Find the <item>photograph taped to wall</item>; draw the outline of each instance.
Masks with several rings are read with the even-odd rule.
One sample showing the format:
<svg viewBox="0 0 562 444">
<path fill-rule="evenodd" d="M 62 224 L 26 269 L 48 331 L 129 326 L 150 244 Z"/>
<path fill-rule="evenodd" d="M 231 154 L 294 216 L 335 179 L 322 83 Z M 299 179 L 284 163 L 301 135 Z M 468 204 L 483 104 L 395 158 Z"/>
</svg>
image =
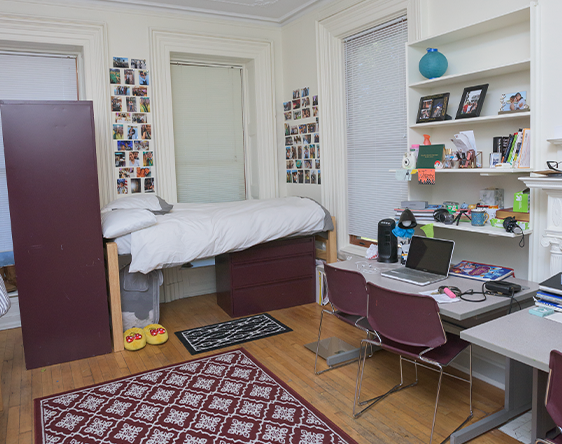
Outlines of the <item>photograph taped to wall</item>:
<svg viewBox="0 0 562 444">
<path fill-rule="evenodd" d="M 319 186 L 321 183 L 321 172 L 322 171 L 318 170 L 317 175 L 317 182 Z"/>
<path fill-rule="evenodd" d="M 127 128 L 127 139 L 131 140 L 136 139 L 138 139 L 138 127 L 136 126 L 128 125 Z"/>
<path fill-rule="evenodd" d="M 317 182 L 317 175 L 315 170 L 311 170 L 311 184 L 316 184 Z"/>
<path fill-rule="evenodd" d="M 293 160 L 287 160 L 286 163 L 286 167 L 287 169 L 291 169 L 295 168 L 295 161 Z"/>
<path fill-rule="evenodd" d="M 297 150 L 295 146 L 294 146 L 292 147 L 291 148 L 291 158 L 293 159 L 297 159 Z"/>
<path fill-rule="evenodd" d="M 316 145 L 316 158 L 320 158 L 320 145 Z"/>
<path fill-rule="evenodd" d="M 129 163 L 127 164 L 131 167 L 139 167 L 140 165 L 139 153 L 137 152 L 130 152 L 128 157 L 129 159 Z"/>
<path fill-rule="evenodd" d="M 306 184 L 310 184 L 311 182 L 310 170 L 305 170 L 304 177 L 305 177 L 304 182 Z"/>
<path fill-rule="evenodd" d="M 124 86 L 117 86 L 115 87 L 114 88 L 114 95 L 129 95 L 130 93 L 130 87 Z"/>
<path fill-rule="evenodd" d="M 309 133 L 313 133 L 317 131 L 317 124 L 315 123 L 309 123 L 308 126 L 308 131 Z"/>
<path fill-rule="evenodd" d="M 136 170 L 137 177 L 142 178 L 151 176 L 151 169 L 147 167 L 137 167 Z"/>
<path fill-rule="evenodd" d="M 290 102 L 283 102 L 283 108 L 285 112 L 287 111 L 291 111 L 292 109 L 292 102 L 288 101 Z"/>
<path fill-rule="evenodd" d="M 149 72 L 146 70 L 140 70 L 139 73 L 139 85 L 144 86 L 148 86 L 149 84 Z"/>
<path fill-rule="evenodd" d="M 321 168 L 320 165 L 320 161 L 321 160 L 317 159 L 315 161 L 315 167 L 316 169 L 320 169 Z"/>
<path fill-rule="evenodd" d="M 119 151 L 128 150 L 132 150 L 133 148 L 133 142 L 131 141 L 125 140 L 123 141 L 117 141 L 117 150 Z"/>
<path fill-rule="evenodd" d="M 140 97 L 147 96 L 148 93 L 146 92 L 148 91 L 146 87 L 134 87 L 133 86 L 132 91 L 133 96 L 138 96 Z"/>
<path fill-rule="evenodd" d="M 285 112 L 284 115 L 285 120 L 292 120 L 292 112 Z"/>
<path fill-rule="evenodd" d="M 154 178 L 145 178 L 144 181 L 144 189 L 145 193 L 152 192 L 154 192 Z"/>
<path fill-rule="evenodd" d="M 299 146 L 297 147 L 298 159 L 302 159 L 303 157 L 303 151 L 302 146 Z"/>
<path fill-rule="evenodd" d="M 311 117 L 310 108 L 304 108 L 306 109 L 302 109 L 302 118 L 309 118 Z"/>
<path fill-rule="evenodd" d="M 307 97 L 309 94 L 309 87 L 305 87 L 302 89 L 301 96 L 302 97 Z"/>
<path fill-rule="evenodd" d="M 115 153 L 115 167 L 125 167 L 125 153 Z"/>
<path fill-rule="evenodd" d="M 135 81 L 134 70 L 132 69 L 126 69 L 125 68 L 124 73 L 125 84 L 130 85 L 135 85 Z"/>
<path fill-rule="evenodd" d="M 134 149 L 137 150 L 149 150 L 149 141 L 141 140 L 143 141 L 134 141 Z"/>
<path fill-rule="evenodd" d="M 312 143 L 311 142 L 311 134 L 305 134 L 307 135 L 303 135 L 303 143 L 308 144 Z"/>
<path fill-rule="evenodd" d="M 131 68 L 138 69 L 143 69 L 143 70 L 147 68 L 146 61 L 145 59 L 131 59 Z"/>
<path fill-rule="evenodd" d="M 293 91 L 293 99 L 299 99 L 300 97 L 300 90 L 298 89 Z"/>
<path fill-rule="evenodd" d="M 121 82 L 120 69 L 110 69 L 110 84 L 120 84 Z"/>
<path fill-rule="evenodd" d="M 305 124 L 298 126 L 298 133 L 301 134 L 306 134 L 307 132 L 307 125 Z"/>
<path fill-rule="evenodd" d="M 311 169 L 312 167 L 312 161 L 309 159 L 305 160 L 304 161 L 304 168 L 307 169 Z"/>
<path fill-rule="evenodd" d="M 309 159 L 310 157 L 310 149 L 308 145 L 304 146 L 304 151 L 303 149 L 304 155 L 304 159 Z"/>
<path fill-rule="evenodd" d="M 141 186 L 141 179 L 137 178 L 130 179 L 131 181 L 131 192 L 132 194 L 139 193 L 142 191 Z"/>
<path fill-rule="evenodd" d="M 304 182 L 304 175 L 303 170 L 298 170 L 298 182 L 299 184 L 303 184 Z"/>
<path fill-rule="evenodd" d="M 319 134 L 317 133 L 315 134 L 314 135 L 314 143 L 319 143 Z"/>
<path fill-rule="evenodd" d="M 290 134 L 290 125 L 286 123 L 284 125 L 285 132 L 285 136 L 289 136 Z"/>
<path fill-rule="evenodd" d="M 291 126 L 291 135 L 297 135 L 299 132 L 299 127 L 295 125 L 296 126 Z"/>
<path fill-rule="evenodd" d="M 126 103 L 127 111 L 130 112 L 137 112 L 137 108 L 136 97 L 127 97 L 126 99 Z"/>
<path fill-rule="evenodd" d="M 303 161 L 299 159 L 298 158 L 295 162 L 295 164 L 296 168 L 301 169 L 303 167 L 303 163 L 302 163 Z"/>
<path fill-rule="evenodd" d="M 118 140 L 123 139 L 123 125 L 121 124 L 114 124 L 113 127 L 113 138 L 114 140 Z"/>
<path fill-rule="evenodd" d="M 120 113 L 116 113 L 115 116 L 115 123 L 127 123 L 131 122 L 131 115 L 130 113 L 122 112 Z"/>
<path fill-rule="evenodd" d="M 292 174 L 291 170 L 287 170 L 286 173 L 286 183 L 292 183 Z"/>
<path fill-rule="evenodd" d="M 134 168 L 119 168 L 119 178 L 125 178 L 134 177 Z"/>
<path fill-rule="evenodd" d="M 143 140 L 150 139 L 151 139 L 151 124 L 143 124 L 145 125 L 141 125 L 141 137 Z"/>
<path fill-rule="evenodd" d="M 113 67 L 116 68 L 129 68 L 129 65 L 128 58 L 120 57 L 113 57 Z"/>
<path fill-rule="evenodd" d="M 292 183 L 298 183 L 298 174 L 297 170 L 292 170 Z"/>
<path fill-rule="evenodd" d="M 295 137 L 294 135 L 294 140 L 295 144 L 299 144 L 302 143 L 302 140 L 300 135 L 296 135 Z"/>
<path fill-rule="evenodd" d="M 293 103 L 293 110 L 298 109 L 300 109 L 300 100 L 295 100 L 291 103 Z"/>
<path fill-rule="evenodd" d="M 291 137 L 286 137 L 285 140 L 285 145 L 293 145 L 293 138 Z"/>
<path fill-rule="evenodd" d="M 312 143 L 310 146 L 310 157 L 311 159 L 315 159 L 316 155 L 315 157 L 315 147 Z M 311 167 L 312 169 L 312 166 Z"/>
<path fill-rule="evenodd" d="M 140 100 L 140 112 L 142 113 L 146 113 L 150 112 L 150 98 L 146 97 L 141 97 Z"/>
<path fill-rule="evenodd" d="M 316 96 L 313 96 L 313 98 L 312 102 L 313 106 L 318 106 L 318 95 L 314 95 Z"/>
<path fill-rule="evenodd" d="M 116 112 L 122 111 L 122 98 L 120 97 L 116 97 L 112 96 L 111 99 L 112 112 L 113 111 L 118 111 Z"/>
<path fill-rule="evenodd" d="M 286 147 L 286 159 L 290 159 L 294 158 L 292 156 L 292 148 L 290 147 Z"/>
<path fill-rule="evenodd" d="M 152 166 L 153 166 L 154 162 L 153 161 L 153 152 L 149 151 L 150 152 L 143 152 L 143 165 L 147 167 Z"/>
<path fill-rule="evenodd" d="M 127 179 L 117 179 L 117 193 L 120 194 L 128 194 L 128 188 Z"/>
<path fill-rule="evenodd" d="M 306 98 L 301 99 L 301 107 L 306 107 L 310 106 L 310 98 L 308 97 L 304 97 Z"/>
<path fill-rule="evenodd" d="M 138 124 L 147 123 L 147 114 L 141 113 L 133 113 L 132 116 L 132 122 Z"/>
<path fill-rule="evenodd" d="M 316 106 L 314 106 L 312 107 L 313 111 L 313 117 L 317 117 L 319 112 L 318 111 L 318 107 Z"/>
<path fill-rule="evenodd" d="M 302 119 L 301 118 L 301 111 L 294 111 L 293 113 L 295 121 L 296 120 Z"/>
</svg>

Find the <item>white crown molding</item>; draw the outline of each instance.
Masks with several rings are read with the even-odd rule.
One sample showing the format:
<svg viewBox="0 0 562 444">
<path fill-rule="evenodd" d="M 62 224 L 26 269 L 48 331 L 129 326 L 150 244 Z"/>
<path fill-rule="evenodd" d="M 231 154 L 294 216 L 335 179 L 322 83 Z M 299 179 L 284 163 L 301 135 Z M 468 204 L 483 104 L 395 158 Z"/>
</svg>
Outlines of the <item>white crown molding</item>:
<svg viewBox="0 0 562 444">
<path fill-rule="evenodd" d="M 323 182 L 321 192 L 323 205 L 328 209 L 338 222 L 337 244 L 339 249 L 346 248 L 349 244 L 347 212 L 348 203 L 347 188 L 346 111 L 343 42 L 345 38 L 385 22 L 407 12 L 410 20 L 410 3 L 406 0 L 366 0 L 316 22 L 318 86 L 321 99 L 319 104 L 322 121 L 320 128 L 320 137 L 323 142 L 322 166 Z M 415 27 L 415 23 L 408 22 L 408 27 Z M 419 15 L 419 8 L 415 15 Z"/>
<path fill-rule="evenodd" d="M 248 126 L 252 128 L 246 140 L 246 156 L 249 161 L 258 163 L 252 167 L 257 172 L 257 183 L 252 183 L 253 178 L 248 178 L 250 188 L 259 190 L 251 196 L 263 199 L 278 196 L 276 133 L 274 108 L 273 45 L 270 41 L 256 40 L 225 36 L 211 36 L 170 31 L 150 28 L 150 52 L 152 63 L 152 87 L 154 114 L 154 140 L 157 157 L 156 167 L 157 175 L 157 192 L 165 199 L 171 202 L 177 202 L 177 191 L 175 174 L 173 120 L 170 61 L 172 53 L 184 54 L 187 59 L 202 56 L 206 58 L 227 59 L 236 59 L 250 72 L 248 85 L 249 95 L 254 103 L 255 112 L 250 113 Z"/>
<path fill-rule="evenodd" d="M 46 51 L 50 49 L 56 51 L 67 47 L 69 52 L 78 52 L 80 77 L 79 86 L 80 100 L 92 100 L 94 109 L 97 167 L 100 192 L 100 204 L 104 205 L 115 197 L 115 188 L 113 184 L 113 166 L 110 125 L 109 100 L 107 92 L 109 91 L 108 68 L 107 31 L 105 23 L 81 21 L 69 21 L 19 15 L 0 15 L 0 38 L 2 45 L 11 49 L 24 48 L 28 50 Z"/>
</svg>

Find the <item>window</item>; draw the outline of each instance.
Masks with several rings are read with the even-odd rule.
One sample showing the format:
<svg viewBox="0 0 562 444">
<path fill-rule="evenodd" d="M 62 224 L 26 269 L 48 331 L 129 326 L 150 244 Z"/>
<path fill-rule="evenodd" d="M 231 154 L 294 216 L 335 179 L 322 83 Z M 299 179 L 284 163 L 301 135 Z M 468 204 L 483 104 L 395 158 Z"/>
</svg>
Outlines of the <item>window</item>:
<svg viewBox="0 0 562 444">
<path fill-rule="evenodd" d="M 242 89 L 242 67 L 203 66 L 174 63 L 171 68 L 175 158 L 178 202 L 222 202 L 244 200 L 246 196 L 245 177 Z"/>
<path fill-rule="evenodd" d="M 407 148 L 406 79 L 405 56 L 405 45 L 408 38 L 406 17 L 402 17 L 348 38 L 344 41 L 345 55 L 346 94 L 347 108 L 347 160 L 348 194 L 348 235 L 357 237 L 377 239 L 378 220 L 394 217 L 394 208 L 400 206 L 400 202 L 408 197 L 407 182 L 396 181 L 394 173 L 388 170 L 401 168 L 401 159 Z"/>
<path fill-rule="evenodd" d="M 77 70 L 76 57 L 54 55 L 14 53 L 5 52 L 0 54 L 0 100 L 78 100 Z M 6 178 L 6 168 L 4 158 L 3 140 L 0 121 L 0 252 L 13 251 L 12 241 Z"/>
</svg>

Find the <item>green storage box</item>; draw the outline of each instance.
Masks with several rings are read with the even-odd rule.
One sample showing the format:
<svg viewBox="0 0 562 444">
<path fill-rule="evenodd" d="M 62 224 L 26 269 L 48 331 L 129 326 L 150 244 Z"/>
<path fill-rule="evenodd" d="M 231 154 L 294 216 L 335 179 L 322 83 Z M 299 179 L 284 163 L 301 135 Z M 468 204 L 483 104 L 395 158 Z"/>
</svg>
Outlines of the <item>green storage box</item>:
<svg viewBox="0 0 562 444">
<path fill-rule="evenodd" d="M 526 191 L 520 192 L 515 193 L 514 197 L 513 208 L 513 212 L 529 212 L 530 195 L 527 189 Z"/>
</svg>

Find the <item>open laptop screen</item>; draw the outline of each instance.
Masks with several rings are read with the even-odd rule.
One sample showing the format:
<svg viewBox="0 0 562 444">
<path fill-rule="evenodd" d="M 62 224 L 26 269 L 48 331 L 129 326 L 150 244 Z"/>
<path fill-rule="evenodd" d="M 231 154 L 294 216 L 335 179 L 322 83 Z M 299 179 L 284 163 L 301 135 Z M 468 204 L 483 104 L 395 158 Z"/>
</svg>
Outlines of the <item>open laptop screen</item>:
<svg viewBox="0 0 562 444">
<path fill-rule="evenodd" d="M 416 236 L 413 236 L 407 258 L 406 267 L 418 270 L 447 276 L 451 260 L 454 247 L 454 241 Z"/>
</svg>

